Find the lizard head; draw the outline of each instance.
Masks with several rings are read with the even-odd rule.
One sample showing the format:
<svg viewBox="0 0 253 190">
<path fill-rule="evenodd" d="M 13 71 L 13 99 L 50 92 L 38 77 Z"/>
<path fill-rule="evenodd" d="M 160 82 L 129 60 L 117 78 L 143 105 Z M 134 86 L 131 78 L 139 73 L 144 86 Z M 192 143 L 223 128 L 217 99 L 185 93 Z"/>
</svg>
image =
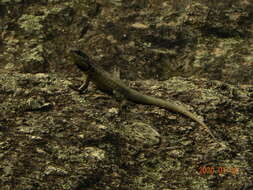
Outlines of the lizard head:
<svg viewBox="0 0 253 190">
<path fill-rule="evenodd" d="M 70 51 L 72 59 L 75 65 L 77 65 L 77 67 L 81 70 L 85 72 L 89 70 L 90 66 L 90 60 L 88 56 L 83 52 L 79 50 L 73 49 L 70 50 Z"/>
</svg>

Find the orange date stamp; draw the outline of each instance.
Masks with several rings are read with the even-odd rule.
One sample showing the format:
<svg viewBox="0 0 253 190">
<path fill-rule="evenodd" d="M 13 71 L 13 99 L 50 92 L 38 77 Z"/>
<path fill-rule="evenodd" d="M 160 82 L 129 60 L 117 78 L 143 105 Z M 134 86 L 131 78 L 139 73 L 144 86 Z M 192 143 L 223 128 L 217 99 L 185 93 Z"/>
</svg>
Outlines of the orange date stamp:
<svg viewBox="0 0 253 190">
<path fill-rule="evenodd" d="M 218 175 L 227 174 L 238 175 L 239 173 L 239 168 L 235 167 L 216 167 L 206 166 L 202 166 L 204 167 L 200 167 L 198 172 L 199 172 L 200 175 L 209 175 L 220 174 Z"/>
</svg>

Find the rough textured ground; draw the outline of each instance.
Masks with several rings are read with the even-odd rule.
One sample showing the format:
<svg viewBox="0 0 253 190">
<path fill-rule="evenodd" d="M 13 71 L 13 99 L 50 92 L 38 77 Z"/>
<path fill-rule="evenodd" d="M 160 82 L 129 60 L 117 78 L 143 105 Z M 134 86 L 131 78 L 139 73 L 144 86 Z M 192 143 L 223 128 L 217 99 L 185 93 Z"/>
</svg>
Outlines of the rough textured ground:
<svg viewBox="0 0 253 190">
<path fill-rule="evenodd" d="M 36 189 L 47 190 L 70 190 L 117 189 L 132 190 L 181 189 L 218 190 L 235 189 L 248 190 L 253 188 L 252 158 L 253 154 L 253 39 L 253 2 L 249 0 L 243 1 L 179 1 L 151 0 L 131 1 L 111 0 L 106 2 L 98 0 L 74 1 L 15 1 L 1 0 L 0 5 L 0 190 L 31 190 Z M 72 46 L 84 50 L 104 68 L 128 81 L 129 85 L 138 91 L 183 105 L 203 118 L 213 133 L 225 146 L 221 147 L 216 143 L 193 121 L 179 114 L 151 106 L 137 105 L 131 102 L 125 115 L 120 114 L 118 102 L 97 90 L 91 85 L 87 94 L 80 94 L 71 87 L 81 85 L 84 78 L 71 61 L 68 51 Z"/>
</svg>

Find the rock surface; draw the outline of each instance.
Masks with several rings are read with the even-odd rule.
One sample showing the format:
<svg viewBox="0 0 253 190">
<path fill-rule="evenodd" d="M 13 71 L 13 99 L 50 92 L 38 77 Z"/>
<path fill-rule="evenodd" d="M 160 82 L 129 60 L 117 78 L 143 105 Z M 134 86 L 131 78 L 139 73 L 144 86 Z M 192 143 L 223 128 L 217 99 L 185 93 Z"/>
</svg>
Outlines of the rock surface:
<svg viewBox="0 0 253 190">
<path fill-rule="evenodd" d="M 205 190 L 246 189 L 252 187 L 253 127 L 253 13 L 253 1 L 185 1 L 145 0 L 124 1 L 80 0 L 20 1 L 0 0 L 0 189 L 7 190 L 11 189 L 20 190 L 39 189 L 43 190 L 120 189 L 128 190 L 157 189 L 194 189 Z M 104 68 L 111 72 L 118 70 L 122 79 L 128 80 L 131 87 L 141 92 L 183 105 L 203 118 L 216 137 L 227 146 L 220 147 L 194 122 L 179 114 L 151 106 L 138 105 L 130 103 L 124 117 L 119 114 L 119 105 L 114 99 L 97 90 L 91 85 L 88 93 L 81 95 L 70 87 L 79 85 L 83 82 L 82 74 L 71 62 L 68 51 L 72 46 L 84 50 Z"/>
</svg>

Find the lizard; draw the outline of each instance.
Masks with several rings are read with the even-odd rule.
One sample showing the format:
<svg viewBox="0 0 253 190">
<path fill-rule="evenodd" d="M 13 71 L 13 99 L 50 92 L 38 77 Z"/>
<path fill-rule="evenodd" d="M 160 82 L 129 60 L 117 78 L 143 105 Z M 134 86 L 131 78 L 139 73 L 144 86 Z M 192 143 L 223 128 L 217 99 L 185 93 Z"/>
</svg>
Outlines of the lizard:
<svg viewBox="0 0 253 190">
<path fill-rule="evenodd" d="M 162 99 L 146 95 L 143 94 L 129 87 L 121 80 L 113 77 L 93 61 L 83 52 L 81 50 L 71 49 L 70 52 L 75 65 L 83 72 L 87 75 L 86 81 L 81 86 L 78 91 L 84 91 L 88 88 L 90 81 L 94 83 L 97 88 L 101 91 L 107 94 L 116 96 L 119 95 L 124 99 L 122 100 L 127 100 L 138 104 L 149 105 L 153 105 L 169 110 L 180 113 L 190 118 L 202 126 L 214 140 L 218 142 L 214 135 L 212 133 L 204 122 L 198 118 L 195 114 L 189 111 L 183 106 L 174 104 L 173 102 L 169 101 L 162 100 Z"/>
</svg>

